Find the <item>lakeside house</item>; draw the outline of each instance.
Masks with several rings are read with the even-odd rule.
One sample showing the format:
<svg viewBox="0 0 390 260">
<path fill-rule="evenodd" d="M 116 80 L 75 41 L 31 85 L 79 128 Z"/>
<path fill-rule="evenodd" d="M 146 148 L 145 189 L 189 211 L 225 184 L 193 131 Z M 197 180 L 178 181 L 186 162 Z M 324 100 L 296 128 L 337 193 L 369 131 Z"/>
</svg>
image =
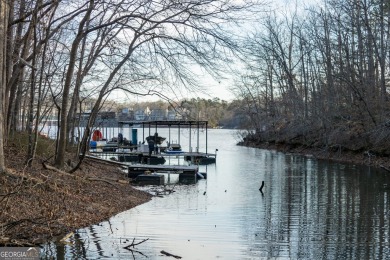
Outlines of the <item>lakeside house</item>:
<svg viewBox="0 0 390 260">
<path fill-rule="evenodd" d="M 151 110 L 149 117 L 149 120 L 155 121 L 159 121 L 164 120 L 167 118 L 167 110 L 161 109 L 155 109 Z"/>
<path fill-rule="evenodd" d="M 139 121 L 147 120 L 151 112 L 150 111 L 149 107 L 144 108 L 146 109 L 139 109 L 135 111 L 134 116 L 134 120 Z"/>
<path fill-rule="evenodd" d="M 118 121 L 138 121 L 153 120 L 157 121 L 168 120 L 179 120 L 183 119 L 182 115 L 177 111 L 173 109 L 163 109 L 159 108 L 153 109 L 147 107 L 144 109 L 140 109 L 134 110 L 130 108 L 124 108 L 118 112 L 112 111 L 100 111 L 95 122 L 95 126 L 116 126 L 118 123 Z M 85 112 L 76 114 L 76 119 L 80 119 L 80 125 L 83 126 L 85 125 L 90 115 L 90 110 Z"/>
</svg>

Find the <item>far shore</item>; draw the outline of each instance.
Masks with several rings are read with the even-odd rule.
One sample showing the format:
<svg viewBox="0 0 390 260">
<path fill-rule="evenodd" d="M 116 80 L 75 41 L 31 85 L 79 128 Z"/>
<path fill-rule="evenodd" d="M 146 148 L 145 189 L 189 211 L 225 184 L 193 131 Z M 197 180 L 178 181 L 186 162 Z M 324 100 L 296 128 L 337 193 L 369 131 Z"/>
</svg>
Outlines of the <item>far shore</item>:
<svg viewBox="0 0 390 260">
<path fill-rule="evenodd" d="M 370 166 L 381 168 L 387 171 L 390 171 L 390 158 L 383 156 L 378 156 L 374 154 L 367 152 L 359 152 L 349 151 L 341 148 L 339 149 L 326 149 L 322 148 L 310 147 L 302 145 L 300 146 L 290 144 L 282 143 L 256 142 L 246 141 L 238 143 L 238 145 L 262 149 L 272 150 L 299 155 L 311 157 L 318 159 L 324 160 L 328 160 L 336 162 L 347 163 Z"/>
</svg>

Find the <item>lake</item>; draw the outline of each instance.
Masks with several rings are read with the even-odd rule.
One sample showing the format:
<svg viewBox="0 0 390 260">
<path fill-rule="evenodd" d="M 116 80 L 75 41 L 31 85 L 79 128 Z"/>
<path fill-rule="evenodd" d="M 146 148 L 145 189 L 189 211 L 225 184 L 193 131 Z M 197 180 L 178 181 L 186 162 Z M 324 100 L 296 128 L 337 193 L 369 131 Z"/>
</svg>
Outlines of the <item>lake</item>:
<svg viewBox="0 0 390 260">
<path fill-rule="evenodd" d="M 108 221 L 78 230 L 69 245 L 53 244 L 46 245 L 42 254 L 42 258 L 76 259 L 176 259 L 161 255 L 162 250 L 187 259 L 390 259 L 390 173 L 380 169 L 348 164 L 334 163 L 309 157 L 290 155 L 279 152 L 238 146 L 234 130 L 212 129 L 208 131 L 208 152 L 214 152 L 218 148 L 216 164 L 200 167 L 200 171 L 207 172 L 207 180 L 201 180 L 192 185 L 177 185 L 171 186 L 176 192 L 162 197 L 155 197 L 149 202 L 114 216 Z M 180 139 L 184 150 L 188 149 L 190 133 L 184 129 Z M 134 241 L 136 243 L 146 241 L 135 246 L 131 251 L 125 248 Z M 167 133 L 168 129 L 161 129 L 158 133 L 164 137 Z M 259 190 L 262 181 L 266 182 L 262 194 Z M 202 141 L 205 136 L 205 130 L 199 134 Z M 197 133 L 191 132 L 191 138 L 195 138 Z M 205 148 L 203 140 L 199 146 Z"/>
</svg>

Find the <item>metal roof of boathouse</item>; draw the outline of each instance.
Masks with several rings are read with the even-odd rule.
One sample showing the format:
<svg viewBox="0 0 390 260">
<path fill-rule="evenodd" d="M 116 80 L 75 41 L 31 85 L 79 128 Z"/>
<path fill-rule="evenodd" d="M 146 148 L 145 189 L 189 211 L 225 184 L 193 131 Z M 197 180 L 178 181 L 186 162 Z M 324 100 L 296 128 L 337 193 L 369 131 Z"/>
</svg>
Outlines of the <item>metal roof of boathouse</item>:
<svg viewBox="0 0 390 260">
<path fill-rule="evenodd" d="M 196 120 L 143 120 L 145 121 L 139 120 L 134 120 L 132 121 L 118 121 L 119 126 L 120 125 L 130 125 L 128 126 L 137 125 L 143 125 L 164 126 L 198 126 L 196 125 L 202 126 L 206 126 L 208 125 L 208 121 Z"/>
</svg>

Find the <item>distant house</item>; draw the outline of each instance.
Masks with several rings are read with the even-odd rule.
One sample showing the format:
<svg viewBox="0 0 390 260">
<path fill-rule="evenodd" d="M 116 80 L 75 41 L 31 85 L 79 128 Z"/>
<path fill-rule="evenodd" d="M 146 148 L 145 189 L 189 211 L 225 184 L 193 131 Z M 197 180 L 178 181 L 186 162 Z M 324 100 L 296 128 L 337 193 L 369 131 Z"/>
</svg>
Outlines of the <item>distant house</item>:
<svg viewBox="0 0 390 260">
<path fill-rule="evenodd" d="M 118 116 L 118 120 L 121 121 L 131 121 L 135 119 L 134 111 L 132 109 L 126 108 L 121 110 Z"/>
<path fill-rule="evenodd" d="M 135 111 L 134 114 L 134 118 L 136 121 L 140 121 L 147 120 L 149 118 L 150 112 L 150 110 L 147 106 L 147 108 L 143 110 L 141 109 Z"/>
<path fill-rule="evenodd" d="M 98 115 L 98 119 L 104 120 L 109 119 L 115 119 L 116 117 L 116 113 L 111 111 L 108 111 L 104 112 L 99 112 Z"/>
<path fill-rule="evenodd" d="M 104 112 L 99 112 L 97 116 L 97 120 L 111 120 L 116 119 L 116 112 L 108 111 L 102 111 Z M 85 112 L 76 114 L 76 118 L 80 118 L 82 120 L 88 120 L 91 115 L 91 111 L 87 111 Z"/>
<path fill-rule="evenodd" d="M 159 120 L 165 120 L 166 116 L 167 112 L 166 114 L 167 111 L 163 109 L 153 109 L 150 114 L 149 119 L 152 120 L 156 121 Z"/>
<path fill-rule="evenodd" d="M 182 115 L 175 110 L 168 110 L 167 113 L 167 120 L 180 120 L 182 119 Z"/>
</svg>

